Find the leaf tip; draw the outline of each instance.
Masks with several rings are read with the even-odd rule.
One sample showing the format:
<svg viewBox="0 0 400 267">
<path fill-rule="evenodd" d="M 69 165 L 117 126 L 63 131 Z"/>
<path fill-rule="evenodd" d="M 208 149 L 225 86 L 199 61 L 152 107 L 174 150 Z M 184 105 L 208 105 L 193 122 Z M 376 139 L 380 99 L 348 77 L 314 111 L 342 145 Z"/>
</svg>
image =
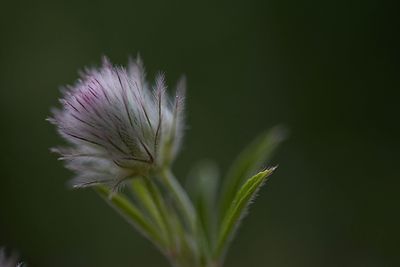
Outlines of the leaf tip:
<svg viewBox="0 0 400 267">
<path fill-rule="evenodd" d="M 266 177 L 272 174 L 278 167 L 278 165 L 275 166 L 267 168 L 263 171 L 261 173 Z"/>
</svg>

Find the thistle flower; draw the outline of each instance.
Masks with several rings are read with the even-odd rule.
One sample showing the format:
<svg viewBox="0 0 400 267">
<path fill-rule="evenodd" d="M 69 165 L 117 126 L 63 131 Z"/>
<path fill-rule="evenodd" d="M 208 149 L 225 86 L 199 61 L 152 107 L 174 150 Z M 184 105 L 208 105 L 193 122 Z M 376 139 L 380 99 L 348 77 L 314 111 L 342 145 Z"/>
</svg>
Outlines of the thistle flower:
<svg viewBox="0 0 400 267">
<path fill-rule="evenodd" d="M 62 108 L 53 110 L 53 117 L 48 120 L 57 126 L 59 134 L 68 142 L 69 146 L 52 150 L 62 155 L 60 159 L 66 161 L 66 167 L 77 174 L 71 182 L 73 187 L 83 187 L 104 184 L 116 188 L 126 179 L 140 175 L 146 175 L 148 172 L 171 164 L 179 148 L 183 127 L 183 97 L 185 82 L 182 78 L 177 86 L 175 99 L 171 99 L 166 93 L 166 87 L 163 74 L 158 74 L 152 87 L 146 82 L 144 68 L 141 60 L 130 61 L 127 68 L 113 65 L 105 57 L 101 67 L 88 69 L 81 73 L 81 77 L 74 86 L 69 86 L 63 89 L 63 96 L 60 100 Z"/>
</svg>

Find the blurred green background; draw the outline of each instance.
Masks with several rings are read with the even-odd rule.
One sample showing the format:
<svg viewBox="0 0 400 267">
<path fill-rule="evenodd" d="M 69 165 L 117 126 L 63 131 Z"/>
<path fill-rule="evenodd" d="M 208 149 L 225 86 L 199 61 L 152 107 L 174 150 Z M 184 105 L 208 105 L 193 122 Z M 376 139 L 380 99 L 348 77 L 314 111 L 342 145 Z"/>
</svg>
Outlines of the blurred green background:
<svg viewBox="0 0 400 267">
<path fill-rule="evenodd" d="M 85 66 L 98 64 L 105 53 L 114 63 L 125 64 L 129 55 L 141 53 L 150 78 L 159 70 L 165 71 L 169 85 L 174 85 L 180 74 L 185 73 L 188 78 L 187 121 L 188 127 L 182 152 L 175 165 L 175 171 L 182 178 L 188 173 L 190 165 L 199 159 L 210 158 L 217 160 L 223 173 L 240 150 L 263 130 L 282 123 L 290 128 L 290 138 L 283 144 L 270 164 L 279 164 L 279 168 L 261 192 L 228 255 L 226 267 L 259 266 L 287 267 L 316 266 L 400 266 L 399 165 L 399 73 L 398 8 L 384 1 L 175 1 L 75 1 L 2 1 L 0 21 L 0 180 L 0 245 L 16 248 L 32 267 L 69 266 L 123 267 L 134 266 L 168 266 L 162 256 L 111 209 L 91 190 L 70 191 L 64 185 L 71 176 L 48 150 L 61 142 L 52 126 L 45 121 L 51 107 L 56 105 L 60 86 L 73 83 L 77 77 L 77 71 Z"/>
</svg>

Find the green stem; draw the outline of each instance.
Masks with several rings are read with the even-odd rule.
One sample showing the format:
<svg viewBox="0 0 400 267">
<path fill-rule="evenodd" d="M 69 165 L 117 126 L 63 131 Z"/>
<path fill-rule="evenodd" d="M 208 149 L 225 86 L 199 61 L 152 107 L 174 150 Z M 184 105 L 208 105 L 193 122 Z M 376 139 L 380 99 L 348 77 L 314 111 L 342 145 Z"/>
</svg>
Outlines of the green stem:
<svg viewBox="0 0 400 267">
<path fill-rule="evenodd" d="M 152 242 L 158 248 L 164 253 L 163 238 L 159 234 L 156 227 L 146 217 L 130 200 L 125 197 L 121 195 L 112 193 L 107 187 L 99 185 L 95 187 L 96 192 L 101 196 L 131 224 L 142 234 Z"/>
<path fill-rule="evenodd" d="M 145 184 L 153 199 L 157 209 L 160 216 L 161 223 L 164 225 L 166 235 L 168 243 L 168 248 L 169 246 L 172 250 L 171 246 L 174 246 L 173 236 L 173 232 L 170 220 L 168 219 L 168 215 L 172 216 L 171 215 L 171 210 L 165 205 L 165 201 L 161 193 L 152 180 L 144 176 L 144 180 Z"/>
<path fill-rule="evenodd" d="M 189 266 L 197 266 L 199 256 L 198 243 L 198 235 L 197 218 L 196 211 L 191 201 L 186 192 L 179 183 L 170 170 L 162 170 L 160 174 L 162 179 L 162 181 L 168 191 L 171 195 L 182 218 L 183 222 L 187 227 L 188 232 L 189 236 L 186 237 L 190 247 L 193 254 L 192 260 L 195 261 Z"/>
<path fill-rule="evenodd" d="M 165 185 L 170 192 L 180 211 L 187 225 L 192 232 L 196 232 L 196 212 L 194 207 L 186 192 L 179 183 L 172 173 L 168 170 L 160 172 Z"/>
</svg>

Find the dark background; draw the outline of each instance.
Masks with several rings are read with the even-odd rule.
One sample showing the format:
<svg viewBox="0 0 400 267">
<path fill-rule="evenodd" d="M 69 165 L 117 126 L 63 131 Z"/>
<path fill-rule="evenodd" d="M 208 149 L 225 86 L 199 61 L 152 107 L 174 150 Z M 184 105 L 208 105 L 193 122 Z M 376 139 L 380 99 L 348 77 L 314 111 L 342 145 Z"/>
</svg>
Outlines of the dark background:
<svg viewBox="0 0 400 267">
<path fill-rule="evenodd" d="M 91 190 L 70 191 L 64 185 L 71 176 L 47 149 L 61 142 L 52 126 L 45 121 L 51 107 L 56 105 L 60 86 L 73 83 L 77 77 L 77 71 L 88 65 L 99 64 L 102 54 L 108 55 L 116 64 L 125 64 L 129 55 L 141 53 L 151 80 L 158 69 L 166 71 L 168 85 L 173 85 L 182 72 L 188 76 L 188 128 L 183 149 L 175 165 L 175 172 L 183 178 L 194 161 L 211 157 L 219 163 L 223 172 L 239 151 L 260 132 L 282 122 L 290 128 L 291 136 L 281 147 L 271 163 L 280 165 L 254 205 L 230 251 L 226 266 L 308 267 L 313 266 L 400 266 L 399 167 L 399 75 L 398 8 L 383 1 L 149 1 L 40 1 L 1 1 L 0 14 L 0 244 L 17 249 L 32 267 L 69 266 L 85 267 L 168 266 L 162 256 L 111 209 Z"/>
</svg>

